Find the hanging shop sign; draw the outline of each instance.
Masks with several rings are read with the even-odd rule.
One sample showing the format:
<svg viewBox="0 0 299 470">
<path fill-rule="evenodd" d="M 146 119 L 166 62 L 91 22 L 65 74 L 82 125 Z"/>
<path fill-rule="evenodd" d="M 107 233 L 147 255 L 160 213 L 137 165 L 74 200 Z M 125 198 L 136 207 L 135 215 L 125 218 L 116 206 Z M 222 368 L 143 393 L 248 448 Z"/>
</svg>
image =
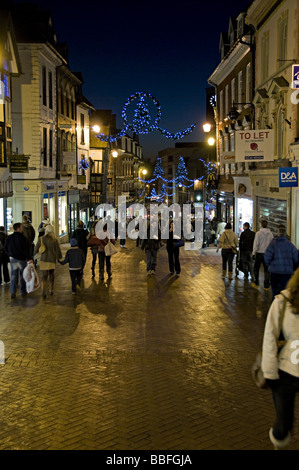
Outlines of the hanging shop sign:
<svg viewBox="0 0 299 470">
<path fill-rule="evenodd" d="M 236 131 L 235 136 L 235 143 L 236 153 L 235 151 L 236 162 L 257 162 L 274 161 L 274 129 L 266 130 Z"/>
<path fill-rule="evenodd" d="M 292 67 L 292 89 L 299 89 L 299 64 L 294 64 Z"/>
<path fill-rule="evenodd" d="M 15 155 L 17 156 L 13 156 L 9 157 L 9 162 L 10 172 L 13 173 L 28 173 L 29 171 L 28 162 L 29 164 L 29 156 L 19 155 Z"/>
<path fill-rule="evenodd" d="M 250 178 L 248 177 L 233 177 L 234 181 L 234 191 L 235 197 L 242 198 L 251 199 L 253 196 L 252 188 L 252 184 Z"/>
<path fill-rule="evenodd" d="M 285 168 L 280 168 L 279 171 L 279 186 L 280 188 L 293 187 L 298 187 L 298 167 L 289 167 Z"/>
</svg>

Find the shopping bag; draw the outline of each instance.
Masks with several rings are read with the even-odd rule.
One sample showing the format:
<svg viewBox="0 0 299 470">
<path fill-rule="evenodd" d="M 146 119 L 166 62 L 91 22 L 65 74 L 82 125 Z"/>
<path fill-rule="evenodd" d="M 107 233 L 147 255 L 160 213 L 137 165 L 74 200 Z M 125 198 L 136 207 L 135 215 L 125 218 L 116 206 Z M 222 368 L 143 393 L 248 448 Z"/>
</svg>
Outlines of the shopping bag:
<svg viewBox="0 0 299 470">
<path fill-rule="evenodd" d="M 39 288 L 40 287 L 40 283 L 39 278 L 36 271 L 33 263 L 32 262 L 28 262 L 23 272 L 23 277 L 25 281 L 26 285 L 26 289 L 27 293 L 29 293 L 33 292 Z"/>
<path fill-rule="evenodd" d="M 105 247 L 104 249 L 105 251 L 105 256 L 112 256 L 117 253 L 118 253 L 118 251 L 114 244 L 110 241 L 109 241 Z"/>
</svg>

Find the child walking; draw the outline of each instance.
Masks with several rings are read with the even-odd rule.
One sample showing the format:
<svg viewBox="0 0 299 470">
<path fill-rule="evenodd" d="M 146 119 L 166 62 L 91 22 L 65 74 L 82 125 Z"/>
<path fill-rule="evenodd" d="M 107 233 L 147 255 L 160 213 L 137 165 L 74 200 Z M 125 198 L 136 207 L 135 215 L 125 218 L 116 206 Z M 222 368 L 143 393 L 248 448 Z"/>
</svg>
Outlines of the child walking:
<svg viewBox="0 0 299 470">
<path fill-rule="evenodd" d="M 65 259 L 59 263 L 63 265 L 68 263 L 72 286 L 72 294 L 76 294 L 78 288 L 79 291 L 82 278 L 82 272 L 85 262 L 85 256 L 83 250 L 78 247 L 77 239 L 72 238 L 70 241 L 71 247 L 66 253 Z"/>
</svg>

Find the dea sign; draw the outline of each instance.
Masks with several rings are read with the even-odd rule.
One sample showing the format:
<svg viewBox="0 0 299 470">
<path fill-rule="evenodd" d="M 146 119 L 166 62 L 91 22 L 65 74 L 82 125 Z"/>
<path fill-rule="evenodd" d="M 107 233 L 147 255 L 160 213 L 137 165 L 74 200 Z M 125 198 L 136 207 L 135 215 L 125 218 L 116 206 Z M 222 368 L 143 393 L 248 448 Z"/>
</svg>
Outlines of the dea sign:
<svg viewBox="0 0 299 470">
<path fill-rule="evenodd" d="M 280 168 L 279 171 L 279 186 L 280 188 L 293 187 L 298 187 L 298 168 L 296 167 L 288 167 L 286 168 Z"/>
</svg>

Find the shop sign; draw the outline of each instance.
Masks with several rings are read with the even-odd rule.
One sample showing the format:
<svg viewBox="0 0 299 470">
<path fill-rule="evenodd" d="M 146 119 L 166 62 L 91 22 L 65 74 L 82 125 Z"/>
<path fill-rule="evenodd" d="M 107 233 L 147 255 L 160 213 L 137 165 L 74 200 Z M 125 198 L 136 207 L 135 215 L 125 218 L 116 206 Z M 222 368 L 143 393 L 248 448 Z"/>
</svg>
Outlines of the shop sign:
<svg viewBox="0 0 299 470">
<path fill-rule="evenodd" d="M 63 164 L 66 165 L 75 165 L 76 163 L 76 152 L 74 151 L 63 151 Z"/>
<path fill-rule="evenodd" d="M 86 175 L 77 175 L 77 184 L 86 184 Z"/>
<path fill-rule="evenodd" d="M 14 156 L 11 156 L 9 159 L 10 172 L 13 173 L 25 173 L 29 172 L 28 164 L 29 160 L 30 157 L 29 157 L 22 155 L 18 155 Z"/>
<path fill-rule="evenodd" d="M 236 131 L 235 136 L 235 144 L 236 150 L 235 154 L 236 162 L 257 162 L 274 161 L 274 129 L 266 130 Z"/>
<path fill-rule="evenodd" d="M 234 191 L 235 197 L 251 199 L 253 197 L 252 190 L 252 186 L 251 181 L 249 177 L 234 177 Z"/>
<path fill-rule="evenodd" d="M 279 186 L 280 188 L 293 187 L 298 187 L 298 167 L 288 167 L 284 168 L 280 168 L 279 171 Z"/>
<path fill-rule="evenodd" d="M 299 89 L 299 64 L 294 64 L 292 67 L 292 89 Z"/>
</svg>

